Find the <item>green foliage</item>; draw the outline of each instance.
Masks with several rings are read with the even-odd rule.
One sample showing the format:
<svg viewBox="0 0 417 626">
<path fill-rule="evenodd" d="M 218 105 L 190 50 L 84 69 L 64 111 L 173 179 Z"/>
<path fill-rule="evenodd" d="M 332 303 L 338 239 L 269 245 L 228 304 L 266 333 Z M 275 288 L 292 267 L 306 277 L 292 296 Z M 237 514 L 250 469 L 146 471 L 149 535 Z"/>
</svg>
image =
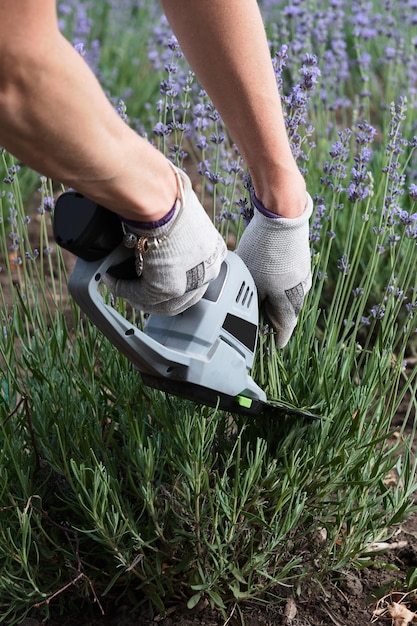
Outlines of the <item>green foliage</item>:
<svg viewBox="0 0 417 626">
<path fill-rule="evenodd" d="M 369 132 L 366 106 L 355 104 L 343 112 L 325 107 L 316 92 L 310 93 L 300 117 L 291 99 L 284 101 L 287 122 L 310 188 L 315 190 L 315 214 L 312 221 L 313 284 L 294 335 L 285 350 L 277 351 L 267 319 L 262 321 L 259 348 L 252 375 L 272 399 L 314 411 L 322 420 L 303 422 L 288 417 L 279 421 L 239 418 L 148 390 L 126 361 L 68 299 L 66 261 L 51 243 L 52 182 L 42 179 L 35 199 L 41 211 L 29 210 L 21 191 L 22 175 L 9 155 L 2 151 L 0 225 L 0 366 L 0 622 L 12 626 L 29 614 L 47 618 L 51 611 L 103 610 L 122 604 L 138 610 L 143 604 L 163 613 L 173 603 L 186 602 L 190 608 L 206 599 L 226 614 L 229 606 L 244 601 L 263 601 L 279 597 L 281 588 L 290 585 L 301 591 L 305 579 L 321 581 L 329 572 L 363 566 L 361 556 L 372 542 L 385 537 L 412 511 L 412 495 L 416 487 L 416 463 L 411 454 L 417 371 L 404 363 L 413 348 L 416 306 L 415 237 L 409 229 L 416 201 L 405 193 L 414 159 L 412 112 L 403 98 L 378 112 L 378 137 Z M 182 90 L 169 89 L 149 125 L 160 124 L 163 132 L 154 136 L 157 146 L 192 171 L 201 199 L 210 206 L 222 234 L 234 245 L 244 227 L 239 211 L 249 195 L 242 179 L 243 162 L 188 68 L 182 66 Z M 92 3 L 89 8 L 94 26 L 85 42 L 87 49 L 98 39 L 102 49 L 98 71 L 114 96 L 133 84 L 132 65 L 124 62 L 137 55 L 143 68 L 149 68 L 144 44 L 135 41 L 132 28 L 111 21 L 112 3 Z M 206 144 L 188 131 L 192 105 L 207 112 Z M 155 18 L 146 7 L 131 11 L 132 26 L 148 33 Z M 367 188 L 349 186 L 365 147 L 373 150 L 362 179 Z M 170 41 L 161 77 L 167 85 L 177 74 L 169 63 L 181 62 Z M 150 79 L 134 117 L 142 111 L 146 99 L 157 101 L 156 72 Z M 300 66 L 286 67 L 288 85 L 297 86 Z M 409 402 L 402 423 L 392 424 L 403 401 Z M 399 196 L 408 216 L 398 213 L 391 200 Z M 68 37 L 76 32 L 76 14 L 67 20 Z M 199 179 L 195 170 L 204 161 L 209 171 Z M 410 587 L 417 576 L 411 568 L 407 576 Z M 339 139 L 346 149 L 339 153 L 333 145 Z M 340 125 L 346 115 L 351 128 Z"/>
<path fill-rule="evenodd" d="M 160 16 L 157 4 L 140 1 L 119 3 L 106 0 L 102 2 L 72 2 L 64 6 L 58 6 L 61 16 L 62 29 L 66 37 L 76 45 L 87 62 L 98 77 L 102 86 L 116 106 L 128 107 L 131 126 L 138 124 L 140 128 L 147 127 L 147 105 L 152 102 L 159 85 L 159 75 L 154 70 L 147 54 L 147 45 L 152 27 Z"/>
</svg>

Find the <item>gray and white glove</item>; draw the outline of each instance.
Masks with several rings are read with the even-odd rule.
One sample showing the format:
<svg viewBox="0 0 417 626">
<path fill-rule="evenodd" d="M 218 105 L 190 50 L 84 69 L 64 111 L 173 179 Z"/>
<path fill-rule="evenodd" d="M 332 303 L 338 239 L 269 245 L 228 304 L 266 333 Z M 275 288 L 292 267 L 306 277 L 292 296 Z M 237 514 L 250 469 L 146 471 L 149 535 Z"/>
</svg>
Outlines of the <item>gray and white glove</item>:
<svg viewBox="0 0 417 626">
<path fill-rule="evenodd" d="M 155 228 L 140 228 L 125 226 L 125 245 L 135 248 L 135 259 L 138 278 L 130 279 L 117 279 L 106 273 L 103 281 L 114 295 L 126 299 L 134 309 L 169 316 L 177 315 L 200 300 L 207 288 L 209 283 L 217 277 L 222 263 L 227 253 L 225 242 L 211 221 L 193 190 L 188 175 L 174 167 L 178 179 L 179 197 L 173 210 L 173 215 L 168 222 Z"/>
<path fill-rule="evenodd" d="M 236 251 L 245 263 L 251 273 L 256 284 L 260 301 L 264 303 L 265 311 L 276 332 L 276 343 L 280 349 L 287 344 L 293 332 L 306 295 L 311 286 L 311 264 L 309 244 L 309 221 L 313 206 L 311 197 L 307 193 L 307 203 L 304 213 L 297 218 L 269 217 L 255 207 L 254 216 L 242 235 Z"/>
</svg>

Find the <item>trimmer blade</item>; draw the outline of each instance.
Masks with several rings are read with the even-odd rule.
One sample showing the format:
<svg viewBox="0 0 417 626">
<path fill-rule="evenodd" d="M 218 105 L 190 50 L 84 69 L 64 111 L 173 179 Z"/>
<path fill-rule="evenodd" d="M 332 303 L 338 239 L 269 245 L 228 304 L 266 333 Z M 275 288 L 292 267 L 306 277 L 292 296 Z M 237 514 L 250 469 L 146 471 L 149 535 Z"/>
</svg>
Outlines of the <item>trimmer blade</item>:
<svg viewBox="0 0 417 626">
<path fill-rule="evenodd" d="M 293 416 L 299 418 L 311 420 L 322 420 L 320 416 L 314 414 L 307 410 L 289 406 L 283 404 L 272 402 L 266 402 L 243 396 L 232 396 L 215 391 L 189 382 L 151 376 L 146 374 L 141 374 L 142 379 L 146 386 L 166 392 L 166 393 L 190 400 L 202 405 L 208 406 L 239 415 L 249 416 L 284 417 Z"/>
</svg>

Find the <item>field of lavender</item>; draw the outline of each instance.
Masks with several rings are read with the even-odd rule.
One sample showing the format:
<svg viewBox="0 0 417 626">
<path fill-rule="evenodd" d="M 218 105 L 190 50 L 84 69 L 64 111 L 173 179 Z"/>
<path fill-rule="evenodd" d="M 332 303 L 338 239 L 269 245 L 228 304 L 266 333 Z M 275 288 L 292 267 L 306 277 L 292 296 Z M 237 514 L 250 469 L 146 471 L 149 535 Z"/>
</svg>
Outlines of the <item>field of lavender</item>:
<svg viewBox="0 0 417 626">
<path fill-rule="evenodd" d="M 142 625 L 145 615 L 162 617 L 178 605 L 195 612 L 211 606 L 222 621 L 244 619 L 243 606 L 285 604 L 290 593 L 297 603 L 308 591 L 345 576 L 358 576 L 377 561 L 369 546 L 390 539 L 413 512 L 417 477 L 415 456 L 417 256 L 417 1 L 260 0 L 291 144 L 315 204 L 310 234 L 314 282 L 291 342 L 279 352 L 267 319 L 262 319 L 260 343 L 253 376 L 270 398 L 311 410 L 323 419 L 305 424 L 288 417 L 279 422 L 236 418 L 146 389 L 128 364 L 68 299 L 66 288 L 68 261 L 51 239 L 51 220 L 59 186 L 31 171 L 0 148 L 0 375 L 0 623 L 15 626 L 27 617 L 54 626 L 70 616 L 80 625 L 122 607 Z M 120 116 L 190 174 L 197 193 L 232 249 L 252 215 L 244 162 L 217 112 L 189 68 L 158 4 L 140 0 L 71 0 L 58 4 L 61 28 L 94 71 Z M 417 586 L 417 561 L 395 575 L 400 591 L 408 592 Z"/>
</svg>

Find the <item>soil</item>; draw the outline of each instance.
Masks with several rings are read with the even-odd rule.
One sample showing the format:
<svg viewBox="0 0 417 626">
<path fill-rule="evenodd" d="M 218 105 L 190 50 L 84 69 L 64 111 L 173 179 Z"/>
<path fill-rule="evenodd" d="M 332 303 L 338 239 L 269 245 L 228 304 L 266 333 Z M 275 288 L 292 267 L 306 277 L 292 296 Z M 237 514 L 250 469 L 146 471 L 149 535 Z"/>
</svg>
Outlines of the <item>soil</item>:
<svg viewBox="0 0 417 626">
<path fill-rule="evenodd" d="M 42 622 L 29 617 L 19 626 L 227 626 L 337 626 L 362 626 L 373 623 L 379 626 L 386 624 L 396 626 L 407 626 L 407 622 L 391 620 L 387 612 L 378 617 L 373 613 L 377 609 L 388 611 L 395 601 L 399 606 L 405 605 L 412 611 L 417 611 L 417 598 L 415 594 L 405 594 L 406 586 L 406 573 L 411 568 L 417 568 L 417 512 L 403 524 L 384 551 L 375 554 L 374 564 L 358 572 L 350 572 L 335 579 L 329 579 L 321 588 L 305 586 L 300 597 L 289 595 L 287 599 L 278 604 L 248 604 L 230 608 L 226 619 L 217 611 L 204 604 L 199 605 L 191 611 L 181 605 L 172 608 L 167 615 L 155 615 L 151 617 L 145 613 L 132 615 L 127 608 L 120 607 L 116 613 L 103 616 L 89 617 L 84 620 L 78 615 L 65 615 Z"/>
<path fill-rule="evenodd" d="M 350 571 L 330 577 L 322 585 L 304 584 L 300 595 L 293 595 L 293 590 L 289 589 L 286 598 L 275 604 L 248 603 L 238 606 L 230 606 L 226 617 L 203 601 L 191 611 L 184 605 L 173 606 L 164 614 L 150 615 L 145 609 L 142 613 L 131 614 L 129 607 L 121 607 L 102 616 L 98 608 L 89 607 L 86 614 L 68 614 L 53 616 L 45 622 L 34 618 L 27 618 L 18 626 L 227 626 L 363 626 L 367 624 L 405 626 L 410 622 L 390 619 L 390 610 L 395 606 L 417 612 L 417 590 L 407 587 L 407 572 L 415 570 L 417 575 L 417 510 L 402 525 L 395 529 L 394 536 L 386 543 L 376 544 L 374 555 L 369 566 L 359 571 Z M 285 593 L 281 587 L 279 593 L 281 597 Z M 398 422 L 402 421 L 400 411 Z"/>
<path fill-rule="evenodd" d="M 387 545 L 379 545 L 369 566 L 359 571 L 350 571 L 336 577 L 331 577 L 319 587 L 307 584 L 303 585 L 301 595 L 292 595 L 292 589 L 287 590 L 287 598 L 276 604 L 252 603 L 229 607 L 226 617 L 203 602 L 191 611 L 182 605 L 174 606 L 164 615 L 151 615 L 146 613 L 132 614 L 128 607 L 118 607 L 114 614 L 101 615 L 98 605 L 83 615 L 68 614 L 50 617 L 46 622 L 33 618 L 27 618 L 19 626 L 227 626 L 257 626 L 360 626 L 372 623 L 379 625 L 405 626 L 410 622 L 395 620 L 388 612 L 396 601 L 399 607 L 406 606 L 412 611 L 417 611 L 417 595 L 407 589 L 407 572 L 417 569 L 417 510 L 397 529 Z M 397 417 L 398 424 L 402 424 L 409 399 L 405 398 Z M 69 270 L 74 263 L 72 255 L 66 254 Z M 35 240 L 38 219 L 32 219 Z M 411 416 L 408 430 L 412 433 L 414 416 Z M 281 587 L 279 593 L 281 597 L 285 592 Z M 374 614 L 375 609 L 380 609 L 380 614 Z"/>
</svg>

